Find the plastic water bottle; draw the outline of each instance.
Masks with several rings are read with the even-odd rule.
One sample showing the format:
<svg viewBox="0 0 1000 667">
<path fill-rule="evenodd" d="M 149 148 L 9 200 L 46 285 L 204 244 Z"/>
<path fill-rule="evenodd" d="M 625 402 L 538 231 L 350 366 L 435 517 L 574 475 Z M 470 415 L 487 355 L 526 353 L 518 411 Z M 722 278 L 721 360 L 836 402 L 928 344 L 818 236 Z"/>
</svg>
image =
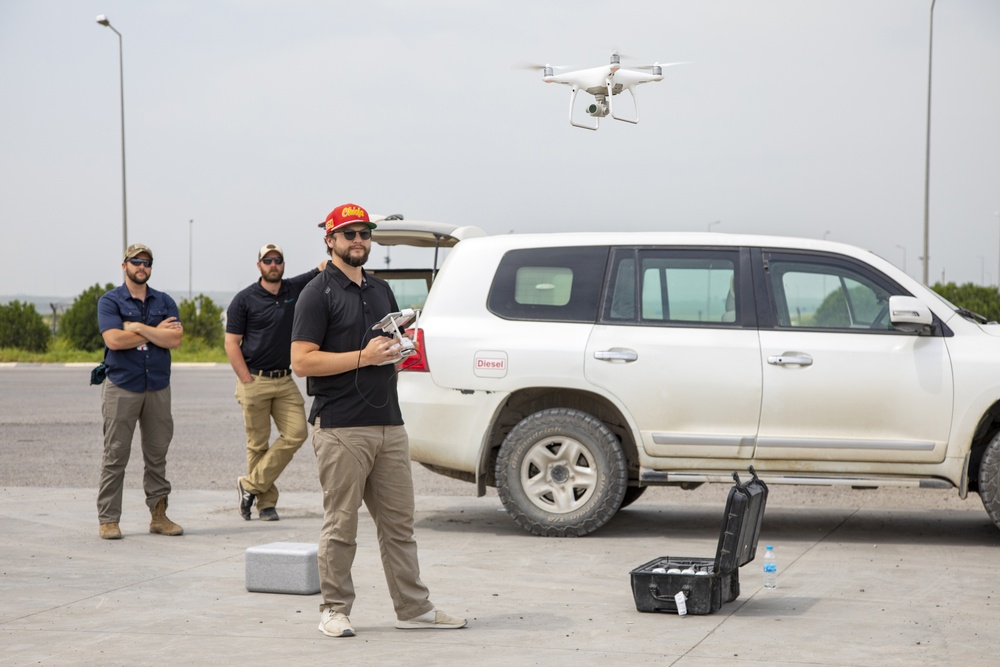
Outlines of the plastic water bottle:
<svg viewBox="0 0 1000 667">
<path fill-rule="evenodd" d="M 764 587 L 768 589 L 775 589 L 777 585 L 777 562 L 776 555 L 771 545 L 766 545 L 765 552 L 763 557 Z"/>
</svg>

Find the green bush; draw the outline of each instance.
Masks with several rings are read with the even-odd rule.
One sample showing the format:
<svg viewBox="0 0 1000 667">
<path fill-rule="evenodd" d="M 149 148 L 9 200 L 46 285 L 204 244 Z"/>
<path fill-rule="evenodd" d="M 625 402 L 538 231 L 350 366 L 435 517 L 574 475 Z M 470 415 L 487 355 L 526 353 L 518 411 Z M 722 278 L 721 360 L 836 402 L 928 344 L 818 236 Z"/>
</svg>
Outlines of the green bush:
<svg viewBox="0 0 1000 667">
<path fill-rule="evenodd" d="M 97 314 L 97 303 L 102 295 L 116 286 L 109 282 L 104 288 L 96 284 L 86 290 L 77 297 L 69 309 L 63 314 L 59 335 L 68 341 L 72 347 L 86 351 L 94 351 L 103 349 L 104 342 L 98 327 Z"/>
<path fill-rule="evenodd" d="M 6 305 L 0 306 L 0 348 L 14 347 L 33 352 L 45 352 L 48 348 L 51 336 L 49 329 L 33 304 L 14 301 Z"/>
<path fill-rule="evenodd" d="M 931 289 L 956 306 L 962 307 L 981 315 L 991 321 L 1000 321 L 1000 292 L 994 287 L 988 287 L 977 285 L 973 283 L 966 283 L 960 286 L 952 282 L 946 284 L 936 283 Z"/>
<path fill-rule="evenodd" d="M 206 347 L 217 347 L 222 346 L 224 338 L 224 330 L 222 321 L 223 311 L 209 297 L 200 294 L 192 300 L 183 300 L 179 305 L 180 319 L 184 327 L 185 341 L 185 346 L 194 339 L 203 342 Z"/>
</svg>

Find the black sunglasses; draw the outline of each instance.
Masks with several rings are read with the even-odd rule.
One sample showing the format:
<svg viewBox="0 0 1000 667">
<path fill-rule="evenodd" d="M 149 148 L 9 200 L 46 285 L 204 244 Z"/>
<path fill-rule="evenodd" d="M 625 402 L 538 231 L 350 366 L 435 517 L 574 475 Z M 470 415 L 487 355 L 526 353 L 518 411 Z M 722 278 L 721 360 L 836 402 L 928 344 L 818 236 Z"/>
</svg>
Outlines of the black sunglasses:
<svg viewBox="0 0 1000 667">
<path fill-rule="evenodd" d="M 341 232 L 346 240 L 353 241 L 358 234 L 362 240 L 370 240 L 372 236 L 372 232 L 369 228 L 365 230 L 344 230 Z M 331 233 L 337 233 L 336 231 Z"/>
<path fill-rule="evenodd" d="M 283 264 L 283 257 L 269 257 L 267 258 L 262 258 L 260 261 L 266 265 L 278 264 L 279 265 Z"/>
<path fill-rule="evenodd" d="M 127 261 L 132 265 L 138 267 L 147 267 L 151 268 L 152 264 L 152 259 L 131 258 Z"/>
</svg>

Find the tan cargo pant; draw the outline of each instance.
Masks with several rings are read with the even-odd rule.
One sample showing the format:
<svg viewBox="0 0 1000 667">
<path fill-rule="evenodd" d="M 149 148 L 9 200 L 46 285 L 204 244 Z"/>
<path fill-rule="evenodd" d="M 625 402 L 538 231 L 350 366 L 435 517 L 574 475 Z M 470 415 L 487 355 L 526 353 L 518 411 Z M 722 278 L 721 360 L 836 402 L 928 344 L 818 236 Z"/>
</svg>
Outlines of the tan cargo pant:
<svg viewBox="0 0 1000 667">
<path fill-rule="evenodd" d="M 170 386 L 158 391 L 133 392 L 120 388 L 107 379 L 102 383 L 102 404 L 104 447 L 97 502 L 99 523 L 119 523 L 121 518 L 125 470 L 130 457 L 132 441 L 137 423 L 141 432 L 141 447 L 144 465 L 143 484 L 147 505 L 152 509 L 161 498 L 169 496 L 172 487 L 165 476 L 166 457 L 173 433 Z"/>
<path fill-rule="evenodd" d="M 384 573 L 397 618 L 406 620 L 433 610 L 428 589 L 420 579 L 416 542 L 413 535 L 414 498 L 408 440 L 403 426 L 322 429 L 318 419 L 312 435 L 324 500 L 324 521 L 318 547 L 319 577 L 323 599 L 319 610 L 331 609 L 349 615 L 356 597 L 351 571 L 356 552 L 359 509 L 363 501 L 375 522 Z"/>
<path fill-rule="evenodd" d="M 247 475 L 243 478 L 243 488 L 257 496 L 257 510 L 275 507 L 279 494 L 275 482 L 303 443 L 308 434 L 302 394 L 291 375 L 280 378 L 255 377 L 254 381 L 246 384 L 237 380 L 235 396 L 243 409 L 244 423 L 247 439 Z M 272 418 L 279 435 L 273 444 L 269 445 Z"/>
</svg>

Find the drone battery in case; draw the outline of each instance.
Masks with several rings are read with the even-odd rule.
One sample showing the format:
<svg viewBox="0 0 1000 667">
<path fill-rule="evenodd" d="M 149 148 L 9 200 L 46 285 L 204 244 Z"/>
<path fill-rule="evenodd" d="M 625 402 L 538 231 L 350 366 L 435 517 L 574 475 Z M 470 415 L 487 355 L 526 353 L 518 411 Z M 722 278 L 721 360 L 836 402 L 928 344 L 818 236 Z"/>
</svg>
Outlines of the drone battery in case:
<svg viewBox="0 0 1000 667">
<path fill-rule="evenodd" d="M 715 613 L 725 603 L 736 599 L 740 595 L 739 567 L 754 559 L 768 492 L 766 484 L 759 479 L 751 466 L 752 481 L 741 483 L 737 474 L 732 475 L 736 483 L 730 490 L 726 504 L 724 520 L 715 559 L 704 557 L 659 557 L 630 571 L 632 589 L 637 611 L 679 613 L 676 595 L 682 593 L 685 599 L 686 613 L 701 615 Z"/>
</svg>

